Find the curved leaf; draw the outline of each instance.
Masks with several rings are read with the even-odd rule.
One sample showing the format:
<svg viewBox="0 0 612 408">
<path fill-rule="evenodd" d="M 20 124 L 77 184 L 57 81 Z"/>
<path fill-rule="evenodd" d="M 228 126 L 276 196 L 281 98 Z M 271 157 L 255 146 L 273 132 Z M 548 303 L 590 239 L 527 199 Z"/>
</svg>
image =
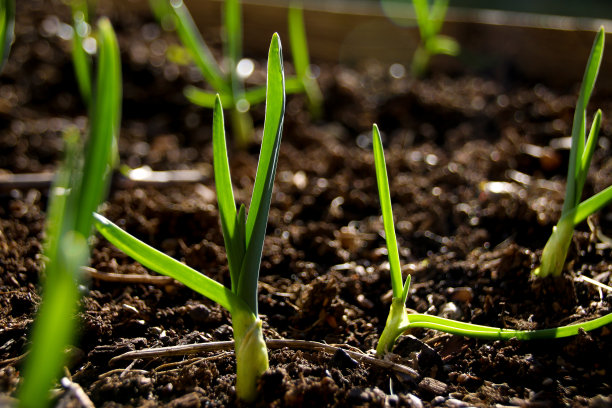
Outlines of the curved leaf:
<svg viewBox="0 0 612 408">
<path fill-rule="evenodd" d="M 248 310 L 240 298 L 227 288 L 219 283 L 146 244 L 132 236 L 104 217 L 98 214 L 94 214 L 94 223 L 99 232 L 110 242 L 123 252 L 146 267 L 161 274 L 174 278 L 193 290 L 212 300 L 225 308 L 233 314 L 236 309 Z"/>
<path fill-rule="evenodd" d="M 257 311 L 257 286 L 261 257 L 266 230 L 269 211 L 280 146 L 285 107 L 285 90 L 281 43 L 279 36 L 275 33 L 272 38 L 268 56 L 267 93 L 264 132 L 254 187 L 246 223 L 246 253 L 241 270 L 238 291 L 239 296 L 246 301 L 256 315 Z"/>
</svg>

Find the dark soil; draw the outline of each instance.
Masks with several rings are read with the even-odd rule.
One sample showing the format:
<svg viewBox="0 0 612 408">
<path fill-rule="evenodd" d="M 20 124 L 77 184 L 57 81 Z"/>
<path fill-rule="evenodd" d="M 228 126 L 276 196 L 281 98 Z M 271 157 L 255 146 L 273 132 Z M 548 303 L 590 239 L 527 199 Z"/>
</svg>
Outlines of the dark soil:
<svg viewBox="0 0 612 408">
<path fill-rule="evenodd" d="M 568 152 L 550 142 L 569 135 L 577 88 L 554 89 L 506 74 L 466 73 L 451 77 L 436 72 L 422 81 L 388 76 L 387 68 L 371 61 L 352 68 L 321 64 L 320 82 L 326 100 L 323 120 L 311 120 L 303 96 L 289 96 L 277 176 L 261 269 L 259 300 L 266 338 L 302 339 L 340 345 L 367 353 L 376 346 L 390 303 L 390 280 L 371 149 L 371 125 L 376 122 L 383 132 L 401 260 L 413 283 L 407 306 L 414 310 L 480 324 L 522 329 L 545 328 L 591 319 L 611 311 L 612 294 L 582 280 L 580 274 L 611 285 L 610 249 L 585 224 L 577 228 L 562 281 L 536 281 L 529 275 L 561 210 Z M 262 377 L 258 406 L 599 406 L 611 406 L 612 335 L 608 327 L 567 339 L 543 341 L 481 341 L 419 329 L 401 338 L 391 359 L 418 370 L 419 379 L 356 361 L 346 354 L 294 349 L 270 350 L 270 370 Z M 118 33 L 123 60 L 124 105 L 120 147 L 121 161 L 133 167 L 147 165 L 156 170 L 196 168 L 204 174 L 204 182 L 153 187 L 114 187 L 103 210 L 106 216 L 139 238 L 227 285 L 229 281 L 212 177 L 211 112 L 189 105 L 181 91 L 188 82 L 204 87 L 194 68 L 178 66 L 164 58 L 166 48 L 177 41 L 173 34 L 161 32 L 150 16 L 136 15 L 118 7 L 110 11 L 101 1 L 101 10 L 110 15 Z M 68 372 L 98 407 L 151 406 L 187 407 L 236 405 L 234 355 L 227 351 L 109 364 L 110 358 L 130 350 L 233 339 L 229 313 L 179 284 L 158 285 L 91 279 L 82 292 L 79 341 L 72 348 Z M 73 123 L 85 130 L 86 118 L 72 72 L 68 42 L 58 37 L 69 12 L 59 1 L 18 2 L 17 36 L 8 65 L 0 77 L 0 167 L 5 174 L 53 170 L 62 156 L 61 131 Z M 47 190 L 3 188 L 0 203 L 0 394 L 14 396 L 32 322 L 40 300 L 39 277 Z M 584 192 L 590 194 L 612 184 L 610 149 L 612 106 L 610 96 L 597 94 L 591 106 L 603 109 L 602 136 Z M 103 273 L 146 274 L 147 270 L 98 237 L 93 248 L 91 266 Z M 256 169 L 258 147 L 231 152 L 230 160 L 237 201 L 248 203 Z M 592 222 L 605 233 L 612 220 L 612 213 L 604 209 Z M 263 106 L 253 111 L 256 127 L 262 130 Z M 263 83 L 264 59 L 251 81 Z M 204 33 L 212 44 L 219 45 L 218 31 Z"/>
</svg>

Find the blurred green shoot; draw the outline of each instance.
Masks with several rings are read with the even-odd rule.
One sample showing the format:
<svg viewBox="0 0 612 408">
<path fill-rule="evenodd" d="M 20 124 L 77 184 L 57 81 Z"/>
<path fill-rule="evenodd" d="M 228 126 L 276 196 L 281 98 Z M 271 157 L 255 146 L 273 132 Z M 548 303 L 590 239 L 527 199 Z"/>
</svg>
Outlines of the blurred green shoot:
<svg viewBox="0 0 612 408">
<path fill-rule="evenodd" d="M 108 241 L 146 267 L 175 279 L 227 309 L 232 316 L 237 364 L 237 378 L 236 391 L 239 398 L 248 402 L 255 401 L 257 394 L 257 381 L 268 367 L 268 355 L 262 331 L 262 323 L 258 316 L 257 289 L 260 265 L 281 139 L 285 105 L 285 98 L 281 43 L 278 35 L 274 34 L 270 47 L 268 59 L 267 94 L 264 132 L 258 166 L 248 216 L 244 204 L 237 211 L 232 188 L 226 141 L 221 97 L 216 97 L 213 118 L 213 164 L 221 224 L 225 245 L 231 281 L 230 289 L 140 241 L 100 215 L 95 215 L 96 227 Z"/>
<path fill-rule="evenodd" d="M 112 88 L 101 97 L 116 98 L 116 100 L 99 106 L 92 106 L 91 100 L 93 96 L 92 83 L 92 60 L 90 55 L 102 40 L 97 38 L 105 34 L 93 32 L 89 21 L 91 0 L 70 0 L 73 24 L 72 51 L 73 66 L 80 93 L 85 104 L 91 110 L 107 109 L 104 107 L 113 106 L 112 111 L 107 114 L 113 119 L 107 123 L 92 123 L 91 128 L 113 126 L 114 135 L 112 151 L 110 158 L 113 169 L 118 165 L 119 159 L 117 138 L 119 131 L 121 104 L 121 71 L 120 58 L 118 46 L 108 52 L 114 53 L 116 62 L 109 65 L 109 73 L 105 74 L 110 78 L 106 84 Z M 90 114 L 92 121 L 108 113 L 100 112 L 96 114 Z M 112 43 L 106 42 L 106 46 L 113 47 Z"/>
<path fill-rule="evenodd" d="M 573 121 L 570 155 L 565 196 L 561 216 L 543 250 L 540 266 L 533 271 L 535 275 L 541 277 L 561 275 L 573 234 L 575 226 L 612 201 L 612 186 L 608 187 L 581 203 L 582 193 L 593 153 L 597 145 L 602 115 L 601 110 L 596 111 L 588 137 L 586 133 L 586 109 L 593 90 L 603 56 L 605 32 L 602 26 L 594 41 L 582 82 Z"/>
<path fill-rule="evenodd" d="M 239 0 L 225 0 L 223 9 L 224 25 L 224 60 L 228 63 L 225 71 L 217 62 L 202 37 L 187 8 L 182 1 L 150 0 L 151 9 L 164 27 L 173 26 L 181 42 L 186 49 L 205 80 L 214 90 L 210 91 L 191 86 L 186 87 L 184 93 L 188 100 L 197 105 L 214 110 L 216 97 L 218 93 L 225 109 L 229 110 L 237 148 L 245 148 L 253 141 L 253 123 L 249 111 L 251 106 L 264 102 L 266 97 L 266 85 L 246 89 L 237 68 L 242 56 L 242 25 L 241 4 Z M 290 13 L 290 24 L 297 24 L 295 28 L 290 27 L 291 45 L 298 47 L 296 65 L 298 78 L 288 78 L 286 82 L 286 94 L 306 92 L 313 114 L 319 114 L 321 107 L 321 93 L 307 66 L 309 60 L 301 8 L 295 6 Z"/>
<path fill-rule="evenodd" d="M 307 39 L 301 2 L 292 1 L 290 5 L 288 17 L 288 25 L 290 42 L 294 65 L 298 82 L 301 82 L 302 87 L 308 99 L 309 107 L 312 116 L 316 118 L 320 118 L 322 114 L 322 109 L 323 97 L 317 82 L 312 73 L 311 70 Z"/>
<path fill-rule="evenodd" d="M 0 72 L 1 72 L 8 57 L 14 36 L 15 8 L 15 0 L 0 0 Z"/>
<path fill-rule="evenodd" d="M 81 281 L 80 268 L 88 262 L 89 250 L 87 241 L 92 229 L 93 213 L 106 196 L 111 168 L 110 161 L 114 137 L 119 118 L 118 107 L 120 96 L 118 47 L 116 37 L 108 19 L 101 19 L 98 24 L 100 45 L 99 56 L 99 65 L 88 139 L 84 146 L 76 129 L 69 129 L 65 135 L 66 150 L 64 160 L 59 169 L 50 194 L 44 250 L 44 269 L 42 302 L 32 330 L 30 351 L 23 369 L 23 382 L 19 392 L 19 406 L 24 407 L 44 407 L 49 405 L 49 391 L 59 376 L 66 361 L 65 348 L 75 340 L 75 314 L 79 297 L 78 286 Z"/>
<path fill-rule="evenodd" d="M 373 146 L 377 181 L 390 267 L 392 294 L 392 302 L 387 320 L 376 349 L 377 355 L 382 356 L 392 351 L 394 345 L 398 337 L 404 332 L 413 328 L 424 328 L 442 331 L 447 333 L 469 337 L 491 340 L 508 340 L 514 338 L 521 340 L 544 339 L 560 338 L 577 335 L 581 329 L 586 331 L 593 330 L 612 323 L 612 313 L 586 322 L 578 323 L 555 328 L 535 330 L 524 330 L 504 329 L 462 322 L 431 315 L 421 314 L 408 314 L 405 305 L 409 292 L 411 278 L 409 274 L 404 282 L 402 276 L 395 232 L 389 186 L 384 155 L 380 133 L 378 127 L 373 125 Z"/>
<path fill-rule="evenodd" d="M 455 56 L 459 54 L 460 50 L 460 46 L 453 38 L 439 34 L 445 19 L 448 6 L 448 0 L 433 0 L 432 6 L 430 7 L 427 0 L 412 0 L 421 39 L 421 41 L 414 54 L 411 68 L 412 72 L 415 77 L 420 77 L 424 75 L 426 71 L 432 56 L 439 54 Z"/>
</svg>

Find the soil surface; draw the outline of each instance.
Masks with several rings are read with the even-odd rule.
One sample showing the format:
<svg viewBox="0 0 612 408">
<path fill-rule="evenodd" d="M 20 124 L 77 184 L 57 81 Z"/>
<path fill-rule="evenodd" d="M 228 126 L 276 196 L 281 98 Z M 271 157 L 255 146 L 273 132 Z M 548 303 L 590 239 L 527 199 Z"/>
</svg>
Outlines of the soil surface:
<svg viewBox="0 0 612 408">
<path fill-rule="evenodd" d="M 259 300 L 266 338 L 317 341 L 368 354 L 377 344 L 391 301 L 389 272 L 372 156 L 371 125 L 377 122 L 383 135 L 403 273 L 413 275 L 407 307 L 416 311 L 485 325 L 524 329 L 547 328 L 590 319 L 611 312 L 612 293 L 584 281 L 581 275 L 611 285 L 611 247 L 597 235 L 611 230 L 612 214 L 606 209 L 576 230 L 562 280 L 534 280 L 530 273 L 561 210 L 568 152 L 563 146 L 570 129 L 578 86 L 558 90 L 512 76 L 512 66 L 490 73 L 433 74 L 422 80 L 390 77 L 387 67 L 368 60 L 362 66 L 349 68 L 321 63 L 319 81 L 325 97 L 324 118 L 312 119 L 303 96 L 288 96 L 282 145 L 261 268 Z M 270 350 L 270 368 L 261 379 L 258 406 L 514 406 L 545 407 L 570 406 L 611 407 L 612 336 L 609 326 L 570 338 L 544 341 L 482 341 L 420 329 L 404 335 L 388 359 L 416 369 L 419 378 L 359 361 L 342 351 L 334 353 L 288 347 Z M 123 62 L 124 98 L 120 148 L 121 162 L 132 167 L 146 165 L 156 170 L 198 169 L 203 176 L 201 183 L 176 183 L 160 186 L 114 185 L 102 213 L 133 235 L 226 285 L 230 285 L 212 175 L 211 112 L 189 104 L 181 93 L 185 84 L 205 85 L 194 67 L 180 66 L 166 58 L 168 48 L 178 43 L 174 34 L 162 31 L 151 17 L 99 4 L 99 12 L 109 14 L 118 33 Z M 241 405 L 235 395 L 235 361 L 232 351 L 219 350 L 194 355 L 108 362 L 111 358 L 132 350 L 233 339 L 229 313 L 176 282 L 135 282 L 129 275 L 153 275 L 98 236 L 94 241 L 90 266 L 96 270 L 82 287 L 79 340 L 70 350 L 69 374 L 97 407 L 159 406 L 184 407 Z M 0 78 L 0 173 L 54 171 L 62 154 L 62 131 L 72 124 L 86 130 L 86 112 L 75 84 L 65 32 L 70 13 L 59 0 L 18 2 L 16 36 L 10 58 Z M 3 183 L 0 198 L 0 394 L 14 397 L 30 330 L 40 299 L 39 279 L 47 193 L 45 188 L 17 189 Z M 597 93 L 591 106 L 603 109 L 602 135 L 585 188 L 585 195 L 612 185 L 611 135 L 612 98 Z M 237 201 L 248 204 L 257 164 L 258 144 L 245 151 L 232 150 L 230 160 Z M 263 84 L 265 60 L 259 58 L 249 83 Z M 264 106 L 252 109 L 258 136 L 262 133 Z M 219 56 L 219 31 L 204 33 Z M 111 282 L 99 276 L 109 273 L 127 275 L 123 281 Z M 58 404 L 79 402 L 59 392 Z"/>
</svg>

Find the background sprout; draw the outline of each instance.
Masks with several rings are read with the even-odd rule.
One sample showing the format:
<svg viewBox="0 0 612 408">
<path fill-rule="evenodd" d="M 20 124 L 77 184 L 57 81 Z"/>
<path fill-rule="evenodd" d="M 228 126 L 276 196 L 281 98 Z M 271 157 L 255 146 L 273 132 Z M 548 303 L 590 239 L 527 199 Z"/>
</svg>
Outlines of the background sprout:
<svg viewBox="0 0 612 408">
<path fill-rule="evenodd" d="M 298 83 L 300 84 L 308 99 L 309 107 L 311 113 L 315 118 L 319 118 L 322 114 L 322 108 L 323 96 L 316 80 L 311 71 L 307 40 L 302 7 L 301 3 L 294 1 L 290 5 L 288 17 L 288 26 L 292 55 Z"/>
<path fill-rule="evenodd" d="M 430 7 L 427 0 L 412 0 L 421 39 L 421 41 L 413 56 L 411 69 L 414 76 L 421 77 L 425 72 L 429 63 L 430 58 L 435 55 L 440 54 L 455 56 L 459 54 L 460 46 L 453 38 L 439 34 L 441 30 L 446 14 L 448 6 L 448 0 L 434 0 L 432 6 Z"/>
<path fill-rule="evenodd" d="M 87 106 L 89 106 L 92 92 L 91 85 L 92 70 L 91 66 L 92 64 L 91 59 L 85 48 L 84 44 L 90 33 L 91 27 L 89 23 L 89 13 L 87 0 L 72 0 L 70 4 L 71 5 L 73 33 L 72 42 L 72 56 L 73 66 L 79 89 L 82 97 Z"/>
<path fill-rule="evenodd" d="M 66 151 L 50 193 L 44 253 L 43 299 L 31 335 L 31 348 L 23 370 L 23 383 L 19 393 L 20 407 L 43 407 L 48 405 L 48 391 L 60 373 L 66 359 L 65 348 L 74 340 L 75 324 L 74 315 L 78 298 L 78 285 L 81 280 L 80 267 L 87 264 L 89 253 L 87 241 L 92 229 L 93 213 L 106 195 L 111 167 L 110 160 L 115 132 L 119 118 L 120 84 L 119 52 L 115 35 L 108 19 L 101 19 L 98 24 L 100 45 L 98 74 L 95 90 L 95 107 L 90 113 L 91 121 L 89 136 L 83 152 L 82 142 L 76 129 L 69 129 L 65 135 Z"/>
<path fill-rule="evenodd" d="M 236 70 L 236 66 L 240 58 L 242 39 L 241 8 L 238 0 L 225 0 L 224 5 L 224 21 L 225 25 L 224 40 L 224 50 L 225 58 L 228 63 L 228 74 L 226 75 L 216 61 L 212 53 L 203 39 L 188 10 L 182 1 L 172 2 L 168 0 L 151 0 L 152 9 L 163 24 L 164 20 L 171 21 L 181 42 L 186 49 L 207 83 L 213 88 L 215 92 L 209 92 L 192 87 L 185 88 L 185 95 L 192 103 L 209 108 L 214 108 L 215 94 L 219 94 L 226 109 L 230 109 L 230 114 L 237 145 L 245 148 L 252 140 L 253 126 L 252 119 L 248 113 L 250 104 L 244 97 L 244 88 Z"/>
<path fill-rule="evenodd" d="M 237 212 L 233 194 L 228 160 L 221 97 L 216 98 L 213 119 L 213 163 L 221 224 L 230 272 L 231 285 L 230 289 L 187 266 L 154 249 L 128 234 L 102 216 L 96 214 L 96 226 L 102 235 L 121 250 L 148 268 L 178 280 L 190 288 L 221 305 L 231 313 L 234 332 L 237 373 L 236 391 L 239 398 L 249 402 L 255 400 L 257 380 L 268 367 L 268 355 L 262 332 L 262 323 L 258 316 L 257 291 L 259 271 L 280 145 L 285 106 L 285 98 L 281 43 L 278 35 L 274 34 L 269 50 L 268 63 L 267 94 L 264 133 L 256 176 L 248 216 L 243 204 Z"/>
<path fill-rule="evenodd" d="M 377 355 L 382 356 L 391 351 L 398 337 L 404 332 L 412 328 L 427 328 L 468 337 L 492 340 L 507 340 L 514 338 L 521 340 L 562 338 L 578 334 L 581 329 L 587 331 L 595 329 L 612 323 L 612 313 L 586 322 L 578 323 L 555 328 L 535 330 L 524 330 L 504 329 L 462 322 L 431 315 L 421 314 L 408 314 L 405 306 L 411 280 L 410 274 L 402 284 L 402 278 L 394 225 L 388 180 L 384 155 L 380 133 L 378 127 L 373 125 L 373 145 L 376 175 L 389 260 L 392 289 L 393 296 L 389 314 L 384 328 L 379 340 L 376 350 Z"/>
<path fill-rule="evenodd" d="M 612 185 L 581 203 L 582 192 L 594 150 L 597 144 L 602 114 L 600 109 L 596 113 L 587 138 L 586 131 L 586 109 L 593 90 L 603 56 L 605 32 L 602 26 L 594 41 L 584 74 L 573 119 L 570 154 L 566 190 L 561 216 L 543 250 L 540 266 L 532 272 L 537 276 L 543 277 L 550 276 L 559 276 L 562 272 L 565 261 L 575 226 L 600 209 L 612 200 Z"/>
<path fill-rule="evenodd" d="M 15 7 L 15 0 L 0 0 L 0 72 L 5 64 L 9 54 L 14 35 Z"/>
<path fill-rule="evenodd" d="M 150 0 L 151 8 L 163 26 L 173 25 L 180 40 L 207 83 L 213 88 L 212 92 L 192 86 L 185 87 L 184 94 L 192 103 L 207 108 L 214 109 L 217 94 L 219 95 L 223 106 L 230 111 L 230 116 L 238 147 L 245 147 L 252 142 L 253 134 L 253 122 L 248 112 L 251 106 L 264 102 L 266 98 L 266 85 L 245 89 L 243 81 L 238 74 L 237 67 L 242 55 L 242 21 L 241 4 L 239 0 L 225 0 L 223 9 L 224 31 L 224 58 L 227 63 L 226 74 L 216 60 L 200 34 L 187 8 L 182 1 Z M 285 91 L 288 94 L 306 92 L 313 115 L 319 115 L 321 110 L 321 94 L 315 79 L 310 75 L 309 58 L 301 8 L 296 6 L 289 11 L 290 37 L 294 60 L 298 77 L 287 79 Z"/>
</svg>

